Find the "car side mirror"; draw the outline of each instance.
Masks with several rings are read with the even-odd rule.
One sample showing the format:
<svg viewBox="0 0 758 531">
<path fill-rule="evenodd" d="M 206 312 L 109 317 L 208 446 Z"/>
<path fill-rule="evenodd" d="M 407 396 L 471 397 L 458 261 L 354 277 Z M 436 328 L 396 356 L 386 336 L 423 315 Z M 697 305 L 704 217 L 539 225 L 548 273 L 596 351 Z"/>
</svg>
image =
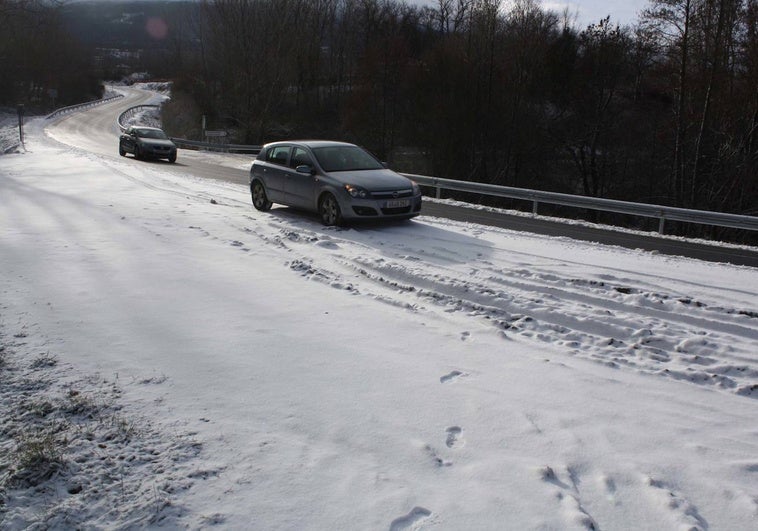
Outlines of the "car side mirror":
<svg viewBox="0 0 758 531">
<path fill-rule="evenodd" d="M 386 169 L 389 169 L 389 164 L 387 162 L 383 161 L 381 161 L 381 165 Z"/>
<path fill-rule="evenodd" d="M 296 172 L 306 174 L 315 175 L 315 170 L 312 166 L 308 165 L 300 165 L 296 167 Z"/>
</svg>

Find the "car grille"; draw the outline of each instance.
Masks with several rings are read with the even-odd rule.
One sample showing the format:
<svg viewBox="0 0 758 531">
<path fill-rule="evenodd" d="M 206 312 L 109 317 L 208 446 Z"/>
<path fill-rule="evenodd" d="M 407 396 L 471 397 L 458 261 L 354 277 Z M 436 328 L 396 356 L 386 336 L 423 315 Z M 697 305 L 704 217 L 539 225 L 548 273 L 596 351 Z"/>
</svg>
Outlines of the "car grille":
<svg viewBox="0 0 758 531">
<path fill-rule="evenodd" d="M 412 197 L 413 195 L 413 189 L 407 189 L 405 190 L 397 190 L 385 191 L 371 192 L 371 198 L 379 200 L 388 200 L 401 198 Z"/>
</svg>

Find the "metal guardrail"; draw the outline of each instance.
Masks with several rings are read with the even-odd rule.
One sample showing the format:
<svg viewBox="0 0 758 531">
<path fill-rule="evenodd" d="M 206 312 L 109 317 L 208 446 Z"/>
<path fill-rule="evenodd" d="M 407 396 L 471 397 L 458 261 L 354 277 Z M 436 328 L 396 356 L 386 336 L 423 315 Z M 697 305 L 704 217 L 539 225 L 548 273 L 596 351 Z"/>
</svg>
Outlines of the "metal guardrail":
<svg viewBox="0 0 758 531">
<path fill-rule="evenodd" d="M 106 98 L 92 101 L 74 105 L 61 108 L 54 111 L 45 117 L 47 119 L 51 119 L 63 114 L 76 111 L 82 109 L 88 108 L 96 106 L 124 97 L 121 93 L 120 94 Z"/>
<path fill-rule="evenodd" d="M 127 129 L 126 119 L 127 120 L 139 112 L 147 110 L 151 110 L 156 111 L 160 109 L 160 105 L 137 105 L 127 109 L 118 116 L 117 120 L 117 124 L 122 133 Z"/>
<path fill-rule="evenodd" d="M 121 93 L 110 97 L 64 107 L 57 109 L 45 116 L 46 120 L 52 119 L 58 116 L 72 112 L 100 105 L 116 99 L 124 97 Z M 22 144 L 22 142 L 18 142 L 4 147 L 0 147 L 0 154 L 8 154 L 16 151 Z"/>
<path fill-rule="evenodd" d="M 224 144 L 205 142 L 176 138 L 172 137 L 172 141 L 180 148 L 197 149 L 203 149 L 211 151 L 216 151 L 232 153 L 237 153 L 258 154 L 263 146 L 234 144 Z"/>
<path fill-rule="evenodd" d="M 215 151 L 231 153 L 243 153 L 256 154 L 260 152 L 262 146 L 235 144 L 223 144 L 206 142 L 190 140 L 181 138 L 171 137 L 171 140 L 180 148 L 187 149 Z M 132 116 L 137 113 L 147 109 L 154 110 L 160 109 L 160 105 L 140 105 L 131 107 L 120 114 L 117 120 L 117 124 L 122 132 L 127 128 L 125 121 Z"/>
<path fill-rule="evenodd" d="M 659 233 L 664 234 L 665 221 L 669 220 L 758 231 L 758 217 L 754 216 L 732 214 L 709 211 L 695 210 L 599 198 L 501 186 L 481 183 L 454 180 L 411 174 L 403 174 L 421 185 L 436 188 L 436 197 L 440 199 L 440 193 L 443 189 L 467 192 L 529 201 L 533 203 L 532 213 L 537 214 L 539 203 L 552 204 L 653 218 L 659 219 Z"/>
</svg>

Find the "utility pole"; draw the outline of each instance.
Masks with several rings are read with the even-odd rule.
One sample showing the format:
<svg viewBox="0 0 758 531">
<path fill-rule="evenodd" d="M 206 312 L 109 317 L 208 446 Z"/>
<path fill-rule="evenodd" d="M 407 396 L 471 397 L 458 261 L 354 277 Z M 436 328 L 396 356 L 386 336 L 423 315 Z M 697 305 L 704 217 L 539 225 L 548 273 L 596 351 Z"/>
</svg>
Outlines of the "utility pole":
<svg viewBox="0 0 758 531">
<path fill-rule="evenodd" d="M 17 107 L 18 117 L 19 133 L 19 137 L 21 145 L 24 145 L 23 123 L 24 111 L 24 104 L 18 104 Z"/>
</svg>

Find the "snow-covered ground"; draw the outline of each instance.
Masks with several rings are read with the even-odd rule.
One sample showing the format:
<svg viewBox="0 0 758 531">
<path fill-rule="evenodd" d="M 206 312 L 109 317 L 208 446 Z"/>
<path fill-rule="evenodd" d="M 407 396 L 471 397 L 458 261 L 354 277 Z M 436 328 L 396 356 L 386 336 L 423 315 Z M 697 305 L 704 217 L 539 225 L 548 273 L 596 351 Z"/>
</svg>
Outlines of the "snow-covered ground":
<svg viewBox="0 0 758 531">
<path fill-rule="evenodd" d="M 0 157 L 0 490 L 0 527 L 169 527 L 251 529 L 651 529 L 758 529 L 758 270 L 422 217 L 407 223 L 326 230 L 314 218 L 279 207 L 262 214 L 251 208 L 247 187 L 174 174 L 160 164 L 88 154 L 48 139 L 31 125 L 25 153 Z"/>
</svg>

